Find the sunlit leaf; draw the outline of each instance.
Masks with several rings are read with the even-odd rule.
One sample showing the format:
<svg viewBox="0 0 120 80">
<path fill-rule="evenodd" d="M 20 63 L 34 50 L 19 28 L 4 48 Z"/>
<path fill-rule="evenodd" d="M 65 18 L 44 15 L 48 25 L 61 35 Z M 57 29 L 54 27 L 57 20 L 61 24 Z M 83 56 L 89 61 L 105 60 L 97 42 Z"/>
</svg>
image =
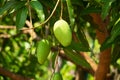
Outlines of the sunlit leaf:
<svg viewBox="0 0 120 80">
<path fill-rule="evenodd" d="M 19 9 L 24 6 L 25 6 L 26 1 L 18 1 L 11 7 L 12 11 L 13 12 Z"/>
<path fill-rule="evenodd" d="M 41 3 L 39 1 L 35 0 L 36 1 L 31 1 L 30 4 L 33 9 L 35 9 L 35 10 L 37 13 L 38 17 L 40 20 L 40 22 L 43 22 L 45 20 L 45 16 L 43 11 L 43 7 Z"/>
<path fill-rule="evenodd" d="M 71 3 L 71 0 L 66 0 L 67 4 L 68 12 L 69 14 L 70 24 L 73 28 L 75 20 L 74 17 L 74 11 L 73 7 Z"/>
<path fill-rule="evenodd" d="M 1 15 L 6 11 L 7 11 L 13 6 L 16 4 L 16 1 L 9 1 L 1 8 L 0 9 L 0 15 Z"/>
<path fill-rule="evenodd" d="M 102 9 L 102 13 L 101 14 L 103 21 L 105 19 L 108 14 L 111 7 L 111 4 L 115 1 L 113 0 L 102 0 L 103 4 Z"/>
</svg>

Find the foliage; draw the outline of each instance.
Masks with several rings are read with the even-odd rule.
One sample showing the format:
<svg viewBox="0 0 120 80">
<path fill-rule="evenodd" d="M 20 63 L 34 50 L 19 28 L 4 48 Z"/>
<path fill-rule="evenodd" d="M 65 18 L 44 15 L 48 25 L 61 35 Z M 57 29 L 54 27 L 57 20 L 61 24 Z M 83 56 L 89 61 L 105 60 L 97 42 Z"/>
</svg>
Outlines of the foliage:
<svg viewBox="0 0 120 80">
<path fill-rule="evenodd" d="M 78 66 L 83 72 L 87 72 L 87 80 L 92 80 L 94 76 L 91 77 L 91 70 L 94 73 L 93 67 L 92 67 L 90 62 L 89 62 L 88 58 L 85 58 L 84 54 L 89 56 L 95 63 L 97 66 L 99 62 L 98 56 L 101 52 L 108 49 L 109 48 L 111 48 L 110 54 L 111 56 L 111 60 L 110 65 L 113 67 L 109 69 L 111 74 L 113 70 L 116 67 L 119 71 L 120 69 L 120 43 L 119 37 L 120 35 L 120 1 L 118 0 L 64 0 L 0 0 L 0 67 L 4 67 L 5 69 L 10 71 L 16 74 L 19 74 L 37 80 L 46 80 L 50 79 L 54 72 L 55 71 L 61 72 L 62 76 L 63 76 L 63 80 L 73 80 L 77 76 L 71 76 L 69 72 L 73 69 L 73 73 L 75 75 L 75 73 L 78 69 Z M 53 27 L 55 22 L 61 18 L 65 20 L 69 25 L 72 32 L 72 41 L 70 45 L 66 47 L 62 46 L 56 38 L 53 32 Z M 38 44 L 37 43 L 42 39 L 46 39 L 50 42 L 51 50 L 49 54 L 48 58 L 44 64 L 39 64 L 37 59 L 36 50 Z M 101 38 L 97 34 L 96 29 L 100 32 L 103 32 L 99 29 L 99 25 L 94 20 L 92 16 L 90 15 L 94 14 L 92 13 L 99 14 L 103 22 L 103 24 L 107 24 L 105 29 L 108 33 L 107 37 L 105 38 L 103 43 L 99 43 L 99 39 L 97 37 Z M 6 75 L 1 74 L 0 79 L 3 80 L 10 80 L 9 76 L 4 76 Z M 73 63 L 68 64 L 69 62 L 70 61 Z M 60 60 L 58 58 L 63 59 L 59 61 Z M 98 40 L 97 44 L 96 40 Z"/>
</svg>

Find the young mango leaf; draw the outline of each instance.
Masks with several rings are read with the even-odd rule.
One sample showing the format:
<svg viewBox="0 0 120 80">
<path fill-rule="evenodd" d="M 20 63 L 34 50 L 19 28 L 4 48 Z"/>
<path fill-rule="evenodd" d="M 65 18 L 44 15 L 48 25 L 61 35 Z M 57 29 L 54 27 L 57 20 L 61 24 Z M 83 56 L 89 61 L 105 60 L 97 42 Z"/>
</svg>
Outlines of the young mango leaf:
<svg viewBox="0 0 120 80">
<path fill-rule="evenodd" d="M 103 3 L 101 16 L 103 20 L 105 19 L 108 14 L 111 7 L 111 4 L 116 0 L 102 0 Z"/>
<path fill-rule="evenodd" d="M 74 10 L 70 0 L 66 0 L 67 4 L 68 12 L 69 13 L 70 25 L 71 26 L 73 27 L 74 25 L 75 20 L 74 15 Z"/>
<path fill-rule="evenodd" d="M 90 51 L 89 47 L 86 47 L 83 43 L 79 42 L 76 42 L 72 41 L 71 44 L 66 48 L 72 49 L 70 50 L 81 51 L 86 52 Z"/>
<path fill-rule="evenodd" d="M 27 17 L 27 12 L 28 10 L 25 6 L 23 7 L 17 11 L 16 18 L 16 25 L 17 29 L 21 29 L 24 25 Z"/>
<path fill-rule="evenodd" d="M 8 11 L 11 7 L 15 5 L 17 1 L 9 1 L 1 8 L 0 9 L 0 15 L 1 15 L 6 11 Z"/>
<path fill-rule="evenodd" d="M 107 49 L 105 48 L 109 48 L 114 42 L 117 36 L 120 35 L 120 21 L 116 23 L 113 27 L 112 32 L 111 30 L 111 35 L 107 38 L 103 44 L 102 44 L 100 49 L 102 50 L 100 51 Z"/>
<path fill-rule="evenodd" d="M 38 17 L 40 20 L 40 22 L 43 22 L 45 19 L 45 15 L 43 11 L 43 7 L 41 3 L 40 2 L 36 0 L 37 1 L 30 1 L 30 5 L 37 13 Z"/>
<path fill-rule="evenodd" d="M 81 54 L 78 54 L 72 51 L 73 50 L 64 49 L 65 53 L 66 56 L 72 60 L 75 64 L 80 65 L 82 66 L 90 69 L 91 67 L 89 63 L 81 56 L 79 55 Z"/>
</svg>

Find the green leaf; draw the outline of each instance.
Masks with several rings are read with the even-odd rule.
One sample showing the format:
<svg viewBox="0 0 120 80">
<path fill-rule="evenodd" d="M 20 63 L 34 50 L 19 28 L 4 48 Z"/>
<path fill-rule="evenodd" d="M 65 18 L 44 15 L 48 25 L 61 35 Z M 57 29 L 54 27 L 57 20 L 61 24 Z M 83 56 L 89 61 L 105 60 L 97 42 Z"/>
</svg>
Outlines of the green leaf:
<svg viewBox="0 0 120 80">
<path fill-rule="evenodd" d="M 26 1 L 17 1 L 11 8 L 13 11 L 12 12 L 16 11 L 24 6 L 25 6 Z"/>
<path fill-rule="evenodd" d="M 89 8 L 85 8 L 82 12 L 81 10 L 81 15 L 86 15 L 92 13 L 100 13 L 101 12 L 101 8 L 97 7 L 99 8 L 93 7 L 87 7 Z"/>
<path fill-rule="evenodd" d="M 116 62 L 120 57 L 120 43 L 119 45 L 118 43 L 114 45 L 113 51 L 111 55 L 112 56 L 111 59 L 111 63 L 113 64 L 117 63 Z"/>
<path fill-rule="evenodd" d="M 103 2 L 102 11 L 101 15 L 103 20 L 105 19 L 108 14 L 111 7 L 111 4 L 115 1 L 113 0 L 102 0 Z"/>
<path fill-rule="evenodd" d="M 78 27 L 78 30 L 76 34 L 79 40 L 84 46 L 85 47 L 87 47 L 85 48 L 89 50 L 89 48 L 90 48 L 87 40 L 84 32 L 82 28 Z"/>
<path fill-rule="evenodd" d="M 118 35 L 119 37 L 120 34 L 120 21 L 118 22 L 114 25 L 112 30 L 111 33 L 111 34 L 105 41 L 101 46 L 101 50 L 103 50 L 110 47 L 114 42 Z"/>
<path fill-rule="evenodd" d="M 0 15 L 1 15 L 6 11 L 7 11 L 13 6 L 16 4 L 16 1 L 9 1 L 1 8 L 0 9 Z"/>
<path fill-rule="evenodd" d="M 90 51 L 89 47 L 86 47 L 83 43 L 79 42 L 76 42 L 72 41 L 71 44 L 66 48 L 72 49 L 70 50 L 81 51 L 85 52 Z"/>
<path fill-rule="evenodd" d="M 75 64 L 80 65 L 87 68 L 91 68 L 90 64 L 81 56 L 79 55 L 81 54 L 78 54 L 72 51 L 73 50 L 64 49 L 65 53 L 67 56 L 67 57 L 71 59 Z"/>
<path fill-rule="evenodd" d="M 41 3 L 40 2 L 36 0 L 37 1 L 31 1 L 30 4 L 33 9 L 35 9 L 35 10 L 37 13 L 38 17 L 40 20 L 40 22 L 43 22 L 45 20 L 45 16 L 43 11 L 43 7 Z"/>
<path fill-rule="evenodd" d="M 71 0 L 71 3 L 74 5 L 84 6 L 83 1 L 81 0 Z"/>
<path fill-rule="evenodd" d="M 116 36 L 118 36 L 120 33 L 119 34 L 120 30 L 120 26 L 119 28 L 120 24 L 120 17 L 115 23 L 112 29 L 111 34 L 111 35 Z"/>
<path fill-rule="evenodd" d="M 70 25 L 71 26 L 73 27 L 74 25 L 75 20 L 74 15 L 74 10 L 70 0 L 66 0 L 67 4 L 68 12 L 69 13 Z"/>
<path fill-rule="evenodd" d="M 52 66 L 53 70 L 55 67 L 56 56 L 59 54 L 56 52 L 54 52 L 52 56 Z"/>
<path fill-rule="evenodd" d="M 17 11 L 16 18 L 16 25 L 17 29 L 21 29 L 24 25 L 27 17 L 27 13 L 28 9 L 25 7 L 23 7 Z"/>
</svg>

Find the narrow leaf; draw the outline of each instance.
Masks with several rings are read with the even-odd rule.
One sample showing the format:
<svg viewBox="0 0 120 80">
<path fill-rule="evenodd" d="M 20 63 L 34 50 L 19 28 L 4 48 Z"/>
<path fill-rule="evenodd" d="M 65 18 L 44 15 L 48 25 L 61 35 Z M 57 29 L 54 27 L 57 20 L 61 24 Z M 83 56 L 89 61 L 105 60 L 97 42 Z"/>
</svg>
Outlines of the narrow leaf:
<svg viewBox="0 0 120 80">
<path fill-rule="evenodd" d="M 67 56 L 67 57 L 71 59 L 75 64 L 80 65 L 87 68 L 91 68 L 90 64 L 81 56 L 78 54 L 70 50 L 66 49 L 64 49 L 65 53 Z"/>
<path fill-rule="evenodd" d="M 57 52 L 54 52 L 52 56 L 52 68 L 54 69 L 55 68 L 55 64 L 56 58 L 58 54 Z"/>
<path fill-rule="evenodd" d="M 113 51 L 111 55 L 112 56 L 111 61 L 112 64 L 115 64 L 118 58 L 119 60 L 120 56 L 120 45 L 119 44 L 115 44 L 114 49 L 113 47 Z"/>
<path fill-rule="evenodd" d="M 25 6 L 26 1 L 17 1 L 11 8 L 13 11 L 12 12 L 16 11 L 24 6 Z"/>
<path fill-rule="evenodd" d="M 119 34 L 120 30 L 120 26 L 119 28 L 120 24 L 120 17 L 115 23 L 112 29 L 111 34 L 111 35 L 116 36 L 118 36 L 120 33 Z"/>
<path fill-rule="evenodd" d="M 120 33 L 120 20 L 118 23 L 114 25 L 112 30 L 111 33 L 111 34 L 105 41 L 101 46 L 101 50 L 103 50 L 110 47 L 114 42 L 118 35 L 119 37 Z"/>
<path fill-rule="evenodd" d="M 81 13 L 81 15 L 86 15 L 92 13 L 100 13 L 101 12 L 101 8 L 97 7 L 99 8 L 93 7 L 87 7 L 89 8 L 85 8 Z"/>
<path fill-rule="evenodd" d="M 70 0 L 66 0 L 67 4 L 68 12 L 69 14 L 70 24 L 73 28 L 75 20 L 74 17 L 74 10 Z"/>
<path fill-rule="evenodd" d="M 105 19 L 108 14 L 111 7 L 111 4 L 115 1 L 113 0 L 102 0 L 103 2 L 102 11 L 101 15 L 103 20 Z"/>
<path fill-rule="evenodd" d="M 40 20 L 40 22 L 43 22 L 45 20 L 45 16 L 43 11 L 43 7 L 41 3 L 40 2 L 36 0 L 37 1 L 31 1 L 30 4 L 33 9 L 37 12 L 38 17 Z"/>
<path fill-rule="evenodd" d="M 83 1 L 81 0 L 71 0 L 71 3 L 75 5 L 84 6 Z"/>
<path fill-rule="evenodd" d="M 28 9 L 26 7 L 22 7 L 21 9 L 17 11 L 16 18 L 16 25 L 17 29 L 21 29 L 24 25 L 27 17 L 27 13 Z"/>
<path fill-rule="evenodd" d="M 87 40 L 84 32 L 82 28 L 78 27 L 78 30 L 76 34 L 79 40 L 84 46 L 85 48 L 86 46 L 86 50 L 87 49 L 91 48 L 89 46 L 89 44 Z"/>
<path fill-rule="evenodd" d="M 72 49 L 70 50 L 81 51 L 86 52 L 90 51 L 89 47 L 86 47 L 83 43 L 79 42 L 76 42 L 72 41 L 71 44 L 66 48 Z"/>
<path fill-rule="evenodd" d="M 6 11 L 7 11 L 13 6 L 16 4 L 16 1 L 9 1 L 1 8 L 0 9 L 0 15 L 1 15 Z"/>
</svg>

